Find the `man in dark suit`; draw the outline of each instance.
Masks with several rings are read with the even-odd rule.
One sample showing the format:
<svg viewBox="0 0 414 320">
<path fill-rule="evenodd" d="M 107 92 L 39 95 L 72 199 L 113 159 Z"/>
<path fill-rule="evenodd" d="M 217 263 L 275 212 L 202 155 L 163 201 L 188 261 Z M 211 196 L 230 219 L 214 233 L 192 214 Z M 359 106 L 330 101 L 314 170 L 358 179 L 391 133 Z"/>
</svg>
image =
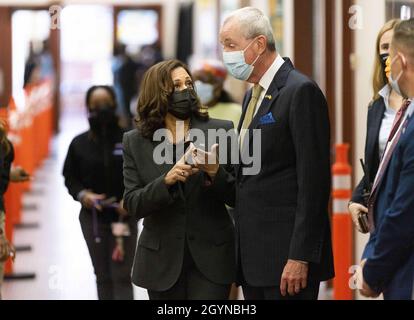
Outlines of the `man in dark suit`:
<svg viewBox="0 0 414 320">
<path fill-rule="evenodd" d="M 283 59 L 277 52 L 269 19 L 258 9 L 248 7 L 236 11 L 227 18 L 220 31 L 220 41 L 224 48 L 223 59 L 230 73 L 235 77 L 253 84 L 254 88 L 246 94 L 243 105 L 243 112 L 239 126 L 241 158 L 245 159 L 250 155 L 261 163 L 259 173 L 251 175 L 246 164 L 236 165 L 236 208 L 235 213 L 239 282 L 243 287 L 245 299 L 317 299 L 320 282 L 332 278 L 334 274 L 328 206 L 330 194 L 330 127 L 326 100 L 317 85 L 311 80 L 296 70 L 289 59 Z M 261 131 L 261 140 L 253 140 L 253 128 Z M 250 150 L 260 142 L 260 150 L 253 155 Z"/>
<path fill-rule="evenodd" d="M 413 116 L 414 106 L 406 104 L 397 115 L 391 135 L 377 174 L 370 200 L 371 206 L 370 215 L 376 238 L 372 256 L 362 263 L 363 267 L 363 284 L 361 294 L 370 297 L 375 297 L 382 293 L 385 299 L 412 299 L 414 276 L 414 141 L 414 125 Z M 393 89 L 400 93 L 404 98 L 412 100 L 414 95 L 414 19 L 399 23 L 395 28 L 390 54 L 392 61 L 392 82 Z M 376 217 L 382 216 L 381 221 Z"/>
</svg>

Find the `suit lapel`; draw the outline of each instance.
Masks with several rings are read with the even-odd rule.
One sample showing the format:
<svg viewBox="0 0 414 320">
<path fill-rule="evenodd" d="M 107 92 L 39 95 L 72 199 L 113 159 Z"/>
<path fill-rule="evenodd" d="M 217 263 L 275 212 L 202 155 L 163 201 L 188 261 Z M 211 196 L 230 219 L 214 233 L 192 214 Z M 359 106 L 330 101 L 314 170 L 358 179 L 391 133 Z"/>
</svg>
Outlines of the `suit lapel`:
<svg viewBox="0 0 414 320">
<path fill-rule="evenodd" d="M 390 167 L 393 161 L 394 156 L 398 146 L 402 138 L 402 137 L 412 121 L 412 116 L 410 116 L 410 117 L 403 121 L 401 125 L 404 127 L 400 130 L 402 130 L 401 135 L 395 143 L 394 149 L 390 151 L 392 152 L 388 161 L 385 165 L 384 171 L 376 187 L 373 191 L 373 193 L 377 193 L 380 189 L 385 181 L 388 174 L 388 171 L 391 170 Z"/>
<path fill-rule="evenodd" d="M 271 107 L 274 103 L 278 97 L 280 93 L 280 91 L 285 85 L 290 72 L 294 69 L 292 62 L 287 58 L 285 58 L 285 62 L 278 71 L 275 76 L 270 86 L 267 91 L 265 96 L 260 106 L 256 115 L 253 119 L 249 129 L 257 128 L 259 124 L 260 118 L 265 115 L 269 112 Z"/>
<path fill-rule="evenodd" d="M 371 110 L 372 114 L 372 119 L 367 129 L 371 131 L 369 135 L 370 137 L 369 141 L 367 141 L 367 153 L 370 158 L 367 162 L 369 162 L 366 165 L 372 164 L 372 166 L 378 167 L 380 159 L 379 150 L 379 145 L 378 138 L 382 122 L 383 117 L 385 110 L 385 105 L 383 100 L 377 105 L 373 105 Z M 373 168 L 368 167 L 368 171 L 370 174 L 373 172 Z M 374 176 L 369 178 L 374 180 Z"/>
<path fill-rule="evenodd" d="M 157 164 L 153 160 L 151 161 L 155 164 L 154 165 L 160 174 L 161 175 L 163 175 L 167 173 L 172 169 L 174 165 L 172 162 L 173 156 L 172 151 L 169 147 L 168 149 L 167 147 L 166 152 L 167 163 Z M 164 141 L 152 141 L 152 149 L 151 156 L 153 157 L 155 148 L 162 143 L 166 142 Z"/>
<path fill-rule="evenodd" d="M 246 95 L 243 101 L 242 110 L 242 114 L 238 125 L 237 132 L 239 134 L 240 134 L 242 126 L 247 110 L 248 105 L 252 96 L 252 89 L 250 89 L 246 94 Z M 235 172 L 237 176 L 239 171 L 241 161 L 240 158 L 238 162 L 235 166 Z"/>
<path fill-rule="evenodd" d="M 290 72 L 295 68 L 289 58 L 284 58 L 285 62 L 278 71 L 275 76 L 270 86 L 267 91 L 263 100 L 257 112 L 250 125 L 248 134 L 249 138 L 249 148 L 246 148 L 246 146 L 243 146 L 243 154 L 250 151 L 253 141 L 253 130 L 259 126 L 261 117 L 268 113 L 280 94 L 280 91 L 285 85 Z M 250 100 L 251 99 L 246 99 L 246 105 Z M 246 143 L 246 137 L 245 139 L 244 144 Z M 251 91 L 250 94 L 251 97 Z"/>
<path fill-rule="evenodd" d="M 242 109 L 242 114 L 238 125 L 237 132 L 240 132 L 247 110 L 247 107 L 251 99 L 252 93 L 252 89 L 250 89 L 246 94 L 246 96 L 243 102 Z"/>
</svg>

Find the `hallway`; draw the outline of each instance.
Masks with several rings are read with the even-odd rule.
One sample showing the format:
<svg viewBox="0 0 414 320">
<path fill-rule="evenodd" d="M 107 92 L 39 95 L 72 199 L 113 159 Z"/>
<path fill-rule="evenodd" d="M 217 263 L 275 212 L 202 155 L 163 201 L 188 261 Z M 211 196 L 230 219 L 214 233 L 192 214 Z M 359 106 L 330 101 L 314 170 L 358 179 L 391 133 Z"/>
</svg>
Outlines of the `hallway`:
<svg viewBox="0 0 414 320">
<path fill-rule="evenodd" d="M 3 294 L 3 299 L 44 300 L 58 300 L 62 299 L 91 300 L 97 300 L 94 274 L 87 248 L 80 227 L 78 216 L 80 205 L 71 198 L 67 192 L 61 172 L 67 150 L 72 138 L 87 128 L 87 122 L 82 108 L 67 111 L 62 115 L 61 126 L 61 133 L 53 139 L 51 147 L 51 155 L 35 174 L 32 190 L 23 197 L 23 224 L 38 224 L 38 228 L 15 229 L 14 242 L 16 246 L 31 245 L 32 250 L 27 252 L 18 252 L 14 267 L 14 273 L 21 273 L 34 272 L 37 277 L 33 280 L 5 280 Z M 135 288 L 135 299 L 147 299 L 146 290 Z"/>
</svg>

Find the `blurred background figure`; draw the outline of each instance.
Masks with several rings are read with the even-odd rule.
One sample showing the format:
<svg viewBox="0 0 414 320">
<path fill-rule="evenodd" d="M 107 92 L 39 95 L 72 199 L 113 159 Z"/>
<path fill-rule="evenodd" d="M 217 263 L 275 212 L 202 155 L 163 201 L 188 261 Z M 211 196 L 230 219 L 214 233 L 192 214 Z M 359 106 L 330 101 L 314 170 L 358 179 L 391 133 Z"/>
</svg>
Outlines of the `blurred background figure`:
<svg viewBox="0 0 414 320">
<path fill-rule="evenodd" d="M 24 89 L 27 85 L 31 84 L 35 84 L 39 82 L 41 80 L 42 72 L 39 56 L 36 52 L 35 48 L 35 44 L 32 40 L 29 44 L 29 54 L 25 63 L 24 74 Z"/>
<path fill-rule="evenodd" d="M 209 60 L 201 63 L 199 67 L 194 69 L 195 86 L 201 101 L 202 105 L 207 106 L 210 117 L 223 120 L 229 120 L 233 122 L 235 128 L 237 129 L 242 110 L 241 105 L 236 103 L 228 92 L 224 89 L 224 85 L 227 75 L 227 70 L 221 61 L 215 60 Z"/>
<path fill-rule="evenodd" d="M 53 80 L 55 73 L 53 59 L 50 50 L 49 44 L 49 40 L 47 39 L 42 41 L 42 48 L 38 56 L 40 66 L 41 70 L 41 75 L 40 75 L 42 80 L 49 79 Z"/>
<path fill-rule="evenodd" d="M 135 84 L 136 86 L 135 95 L 132 100 L 129 107 L 130 108 L 130 112 L 135 118 L 138 112 L 136 112 L 139 94 L 140 86 L 145 73 L 148 69 L 159 62 L 163 61 L 163 56 L 160 48 L 158 44 L 154 43 L 155 44 L 145 45 L 143 46 L 140 51 L 137 58 L 137 68 L 135 76 Z"/>
<path fill-rule="evenodd" d="M 79 218 L 83 234 L 89 250 L 96 276 L 98 299 L 103 300 L 121 299 L 128 300 L 133 299 L 133 291 L 130 277 L 137 233 L 137 228 L 133 221 L 122 207 L 122 198 L 124 189 L 122 172 L 123 154 L 122 141 L 123 131 L 119 125 L 116 113 L 116 96 L 112 88 L 107 86 L 92 86 L 86 94 L 86 102 L 90 127 L 88 131 L 75 137 L 70 145 L 64 165 L 63 173 L 68 190 L 74 199 L 82 204 Z"/>
<path fill-rule="evenodd" d="M 123 126 L 128 128 L 131 126 L 132 116 L 130 109 L 131 100 L 136 93 L 137 84 L 136 77 L 136 73 L 138 66 L 129 55 L 126 51 L 126 45 L 121 43 L 117 43 L 114 49 L 114 54 L 112 67 L 114 82 L 114 88 L 116 93 L 118 106 L 119 106 L 119 112 L 124 121 Z"/>
</svg>

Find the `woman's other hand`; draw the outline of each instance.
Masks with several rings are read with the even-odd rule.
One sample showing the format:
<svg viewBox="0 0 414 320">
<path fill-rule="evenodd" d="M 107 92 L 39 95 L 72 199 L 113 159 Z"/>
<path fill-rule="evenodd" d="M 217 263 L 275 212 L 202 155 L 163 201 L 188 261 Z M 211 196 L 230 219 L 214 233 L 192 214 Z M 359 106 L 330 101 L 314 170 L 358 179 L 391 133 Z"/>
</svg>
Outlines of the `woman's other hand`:
<svg viewBox="0 0 414 320">
<path fill-rule="evenodd" d="M 351 202 L 348 207 L 348 209 L 351 215 L 353 222 L 357 228 L 359 232 L 363 232 L 359 223 L 358 218 L 360 213 L 368 213 L 368 209 L 364 206 L 358 203 L 352 202 Z"/>
</svg>

